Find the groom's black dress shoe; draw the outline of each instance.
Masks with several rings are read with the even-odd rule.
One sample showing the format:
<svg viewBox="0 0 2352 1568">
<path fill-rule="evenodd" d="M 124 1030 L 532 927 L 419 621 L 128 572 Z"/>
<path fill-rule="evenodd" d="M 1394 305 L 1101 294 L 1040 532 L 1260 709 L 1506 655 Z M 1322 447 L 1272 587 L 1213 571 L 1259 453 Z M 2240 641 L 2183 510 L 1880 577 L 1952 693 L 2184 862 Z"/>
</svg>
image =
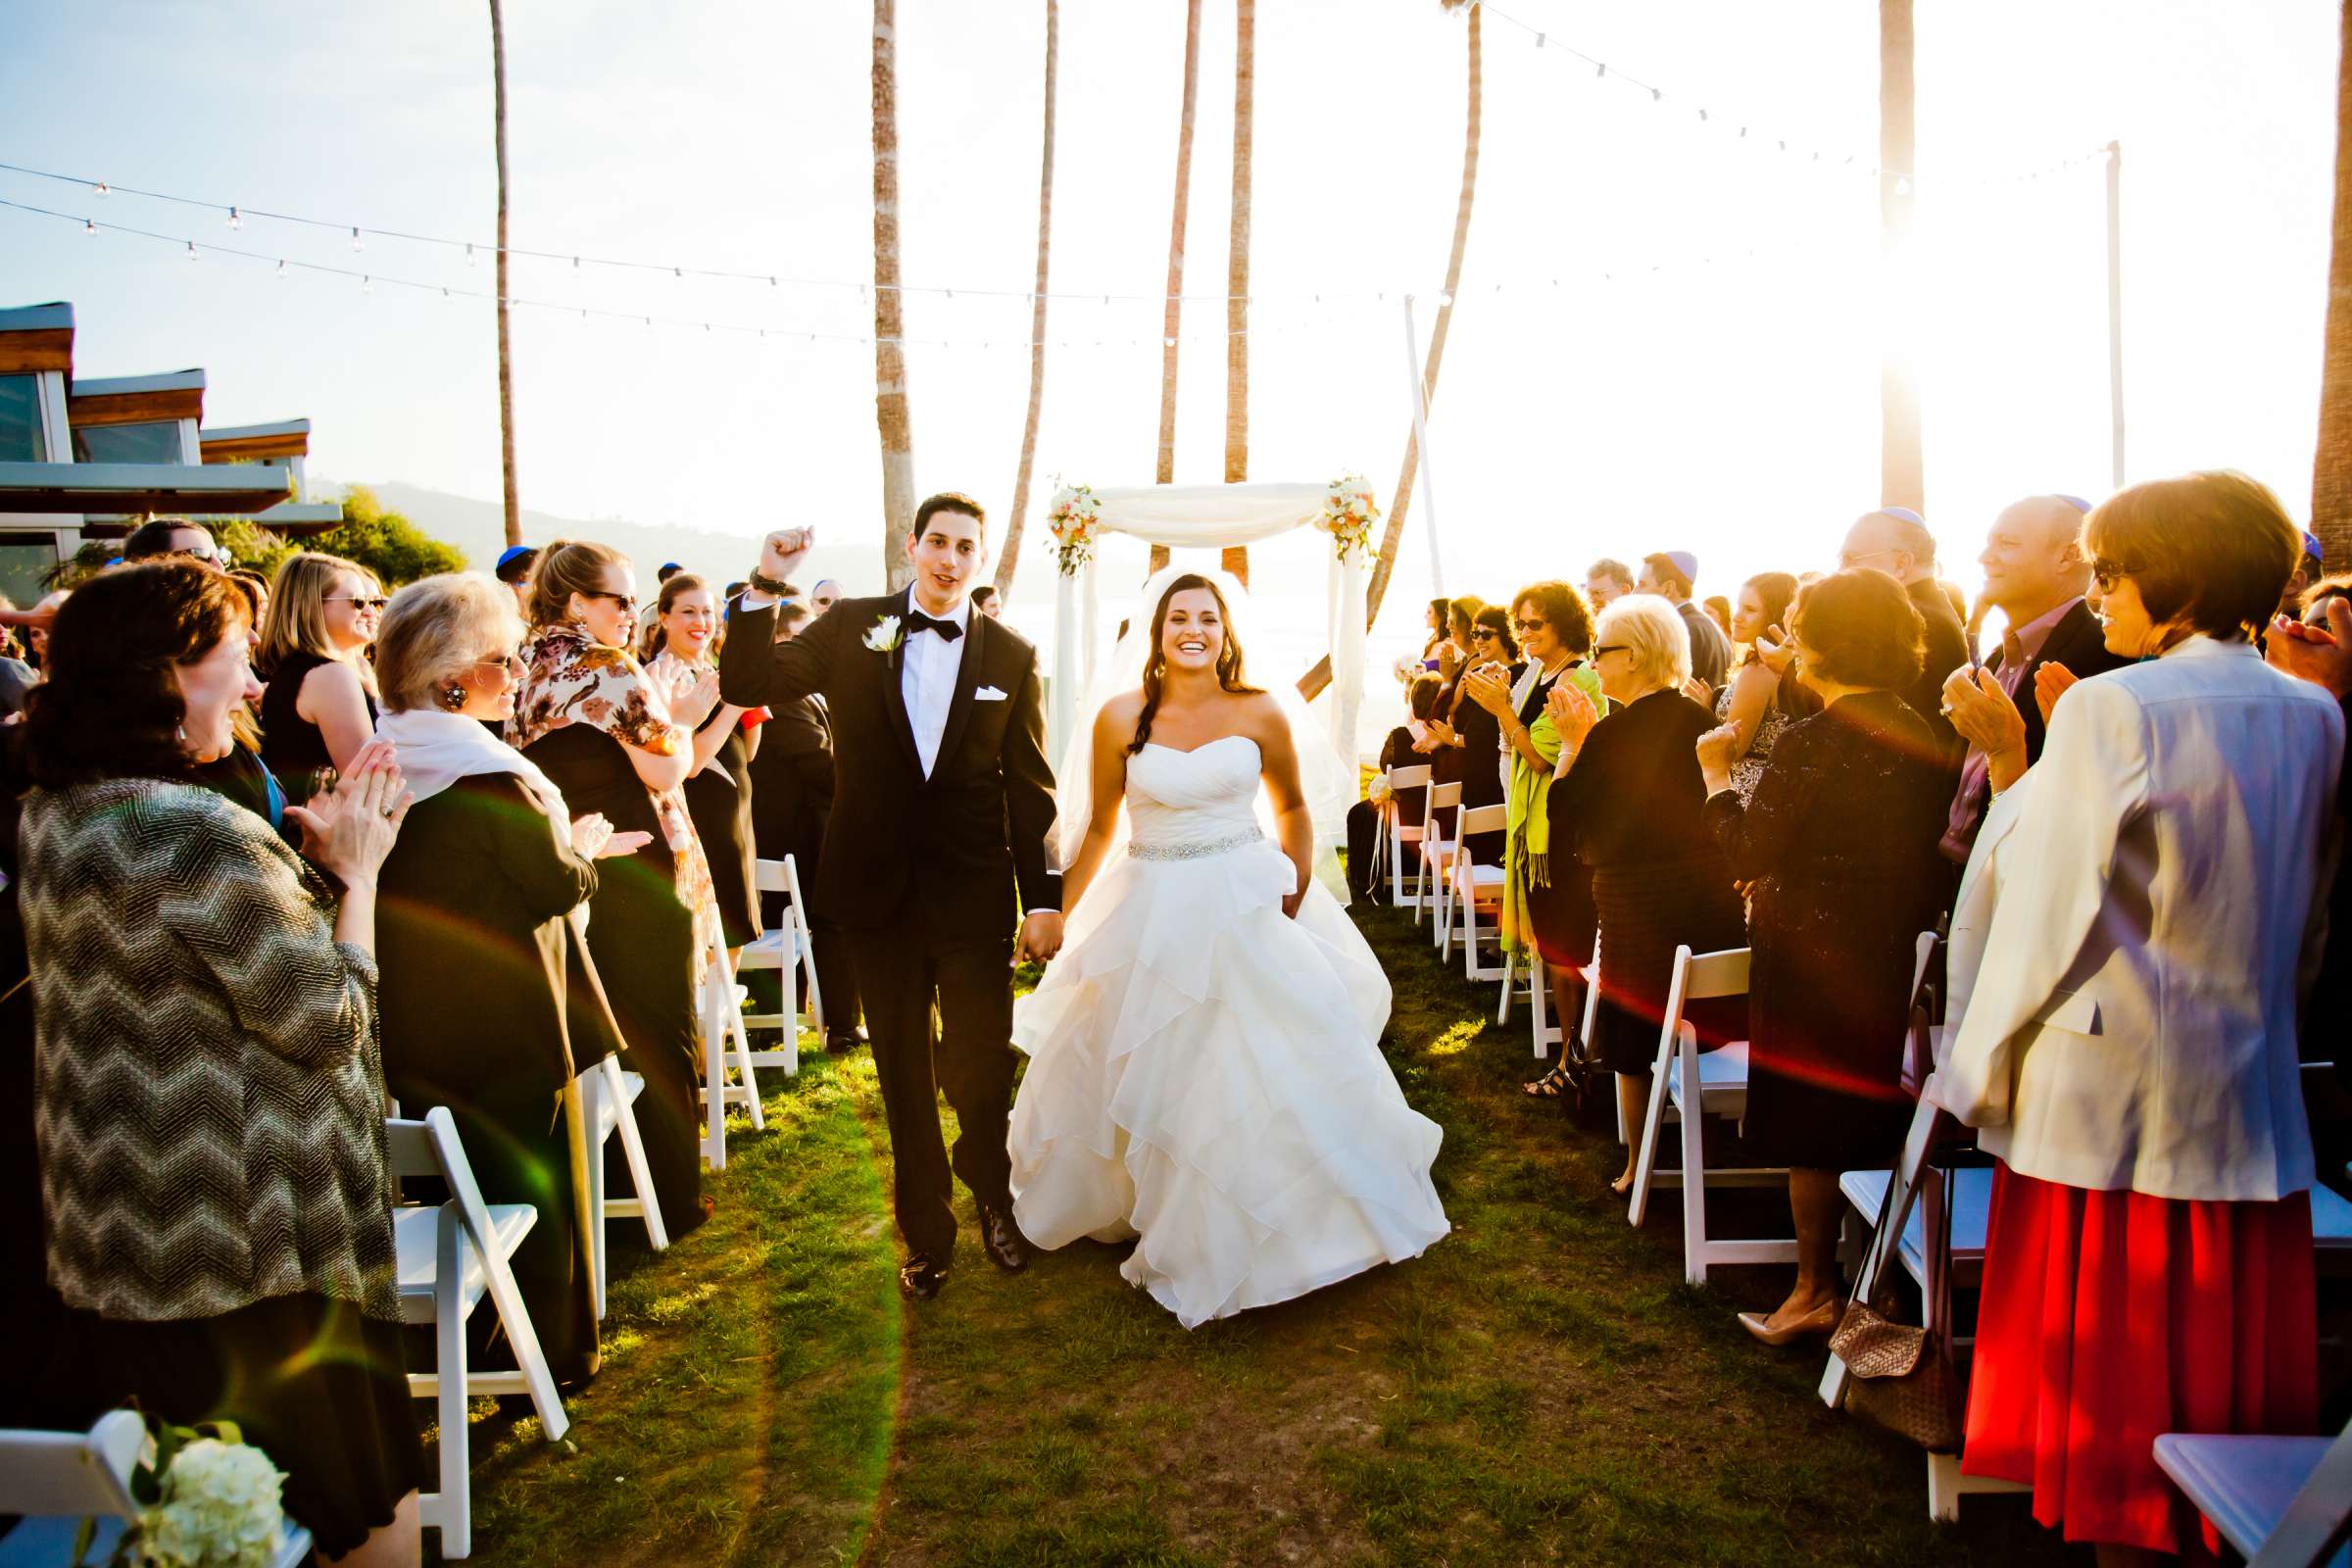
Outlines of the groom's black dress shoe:
<svg viewBox="0 0 2352 1568">
<path fill-rule="evenodd" d="M 949 1262 L 926 1253 L 915 1253 L 908 1257 L 899 1272 L 901 1293 L 911 1299 L 928 1300 L 936 1298 L 946 1282 L 949 1272 Z"/>
<path fill-rule="evenodd" d="M 1029 1258 L 1028 1245 L 1009 1213 L 981 1203 L 978 1207 L 983 1249 L 990 1261 L 1004 1272 L 1018 1272 L 1026 1268 Z"/>
</svg>

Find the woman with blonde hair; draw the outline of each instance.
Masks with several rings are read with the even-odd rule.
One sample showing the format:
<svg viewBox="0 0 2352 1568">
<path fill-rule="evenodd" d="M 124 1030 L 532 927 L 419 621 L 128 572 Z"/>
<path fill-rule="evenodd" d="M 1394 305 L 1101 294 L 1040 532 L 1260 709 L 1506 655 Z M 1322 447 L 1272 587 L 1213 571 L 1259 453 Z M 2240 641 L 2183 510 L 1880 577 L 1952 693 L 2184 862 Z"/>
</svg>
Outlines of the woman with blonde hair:
<svg viewBox="0 0 2352 1568">
<path fill-rule="evenodd" d="M 367 655 L 387 598 L 367 568 L 332 556 L 304 551 L 285 560 L 269 591 L 255 658 L 256 671 L 268 684 L 260 706 L 263 760 L 296 804 L 322 787 L 351 760 L 372 734 L 376 715 L 376 681 Z"/>
<path fill-rule="evenodd" d="M 1690 673 L 1690 631 L 1675 606 L 1659 595 L 1620 597 L 1601 612 L 1594 629 L 1591 665 L 1610 706 L 1606 717 L 1577 682 L 1555 683 L 1545 702 L 1560 746 L 1546 808 L 1554 859 L 1571 849 L 1591 873 L 1598 925 L 1599 1002 L 1592 1047 L 1616 1079 L 1624 1126 L 1638 1127 L 1642 1119 L 1676 949 L 1706 953 L 1743 946 L 1743 914 L 1722 856 L 1700 818 L 1706 793 L 1694 746 L 1715 724 L 1713 713 L 1683 692 Z M 1684 1011 L 1705 1051 L 1745 1032 L 1742 998 L 1727 1003 L 1695 1003 Z M 1629 1142 L 1626 1169 L 1613 1186 L 1620 1194 L 1631 1187 L 1636 1150 Z"/>
<path fill-rule="evenodd" d="M 695 992 L 704 965 L 721 939 L 707 862 L 681 788 L 694 766 L 693 731 L 718 705 L 716 670 L 674 683 L 654 677 L 629 651 L 637 628 L 637 583 L 628 558 L 601 543 L 557 541 L 544 548 L 533 569 L 519 677 L 506 738 L 558 786 L 572 812 L 599 812 L 619 832 L 646 835 L 631 855 L 603 865 L 591 903 L 588 945 L 636 1067 L 649 1081 L 639 1111 L 662 1212 L 673 1238 L 702 1219 L 696 1073 L 701 1038 Z"/>
<path fill-rule="evenodd" d="M 598 858 L 630 855 L 644 835 L 615 833 L 601 814 L 573 817 L 561 790 L 539 767 L 491 732 L 513 714 L 523 629 L 510 589 L 483 573 L 434 575 L 404 587 L 392 600 L 378 632 L 377 662 L 386 710 L 376 734 L 393 745 L 416 802 L 400 842 L 381 869 L 379 1013 L 385 1085 L 409 1116 L 442 1105 L 453 1113 L 487 1200 L 531 1203 L 540 1219 L 512 1260 L 538 1336 L 559 1383 L 583 1383 L 600 1363 L 590 1249 L 589 1146 L 574 1079 L 623 1045 L 571 914 L 598 889 Z"/>
</svg>

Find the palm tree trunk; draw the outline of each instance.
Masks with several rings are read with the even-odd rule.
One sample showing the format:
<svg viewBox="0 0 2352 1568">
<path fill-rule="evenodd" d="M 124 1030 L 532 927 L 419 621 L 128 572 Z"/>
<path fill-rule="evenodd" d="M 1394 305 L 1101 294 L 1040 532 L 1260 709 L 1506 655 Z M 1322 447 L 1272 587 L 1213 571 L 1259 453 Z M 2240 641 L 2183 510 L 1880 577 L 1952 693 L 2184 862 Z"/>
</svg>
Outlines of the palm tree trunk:
<svg viewBox="0 0 2352 1568">
<path fill-rule="evenodd" d="M 1914 197 L 1906 174 L 1915 163 L 1914 51 L 1913 0 L 1880 0 L 1881 51 L 1881 111 L 1882 313 L 1882 505 L 1925 511 L 1920 390 L 1912 350 L 1914 339 L 1913 264 L 1911 254 Z"/>
<path fill-rule="evenodd" d="M 1163 360 L 1155 483 L 1173 484 L 1181 311 L 1193 141 L 1197 99 L 1201 0 L 1188 0 L 1184 76 L 1163 321 Z M 1152 546 L 1149 569 L 1155 572 L 1167 565 L 1170 552 L 1163 545 Z"/>
<path fill-rule="evenodd" d="M 522 543 L 515 466 L 509 299 L 509 223 L 506 75 L 500 0 L 489 0 L 493 46 L 495 141 L 497 191 L 495 278 L 499 395 L 501 421 L 505 537 L 509 548 Z"/>
<path fill-rule="evenodd" d="M 1481 148 L 1483 96 L 1483 41 L 1481 9 L 1474 5 L 1468 9 L 1466 43 L 1466 111 L 1462 173 L 1444 290 L 1423 368 L 1423 401 L 1434 402 L 1469 236 Z M 1402 465 L 1367 587 L 1368 626 L 1376 621 L 1401 541 L 1419 464 L 1418 442 L 1409 430 Z M 1330 664 L 1327 657 L 1301 677 L 1300 690 L 1311 700 L 1330 683 Z M 1443 0 L 1448 11 L 1460 9 L 1463 0 Z"/>
<path fill-rule="evenodd" d="M 1231 484 L 1248 480 L 1249 295 L 1253 123 L 1254 0 L 1236 0 L 1235 95 L 1228 284 L 1227 404 L 1224 482 Z M 1237 547 L 1224 550 L 1221 565 L 1246 585 L 1249 574 L 1248 549 Z"/>
<path fill-rule="evenodd" d="M 2311 510 L 2311 529 L 2322 541 L 2329 568 L 2339 570 L 2352 555 L 2352 0 L 2347 0 L 2343 16 L 2344 54 L 2339 69 L 2335 189 L 2320 411 Z"/>
<path fill-rule="evenodd" d="M 888 585 L 894 592 L 906 586 L 912 574 L 904 547 L 911 530 L 914 507 L 910 418 L 903 345 L 903 315 L 900 288 L 900 233 L 895 65 L 895 0 L 874 0 L 871 74 L 874 260 L 875 394 L 882 462 L 884 525 L 883 555 Z"/>
<path fill-rule="evenodd" d="M 1031 377 L 1026 418 L 1011 507 L 994 585 L 1000 596 L 1009 595 L 1017 567 L 1042 408 L 1048 302 L 1052 195 L 1054 159 L 1058 16 L 1058 0 L 1045 0 L 1046 25 L 1043 140 L 1036 266 L 1031 331 Z"/>
</svg>

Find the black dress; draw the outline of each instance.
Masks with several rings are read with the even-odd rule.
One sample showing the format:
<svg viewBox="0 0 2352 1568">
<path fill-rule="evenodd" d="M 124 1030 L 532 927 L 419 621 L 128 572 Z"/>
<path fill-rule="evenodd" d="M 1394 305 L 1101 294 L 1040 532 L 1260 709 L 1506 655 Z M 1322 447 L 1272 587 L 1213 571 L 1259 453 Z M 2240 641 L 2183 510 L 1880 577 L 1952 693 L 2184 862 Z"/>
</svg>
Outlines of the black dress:
<svg viewBox="0 0 2352 1568">
<path fill-rule="evenodd" d="M 1504 805 L 1507 799 L 1502 770 L 1504 760 L 1500 720 L 1462 691 L 1458 695 L 1451 723 L 1463 743 L 1456 753 L 1462 808 Z M 1502 864 L 1508 835 L 1498 831 L 1472 835 L 1465 845 L 1474 862 L 1493 865 Z M 1525 670 L 1524 662 L 1509 665 L 1505 681 L 1514 686 Z"/>
<path fill-rule="evenodd" d="M 812 899 L 835 792 L 836 778 L 829 715 L 822 697 L 812 696 L 773 706 L 750 767 L 754 840 L 760 858 L 777 859 L 792 857 L 804 895 Z M 840 1038 L 858 1028 L 861 1006 L 854 960 L 840 928 L 811 905 L 808 914 L 827 1031 Z M 781 977 L 773 970 L 754 970 L 745 982 L 765 1011 L 781 1005 Z M 763 919 L 771 929 L 784 921 L 785 896 L 771 893 L 761 899 Z"/>
<path fill-rule="evenodd" d="M 737 718 L 728 718 L 730 732 L 708 766 L 691 775 L 682 786 L 689 812 L 709 865 L 724 943 L 731 950 L 757 939 L 764 931 L 757 889 L 750 746 Z M 721 722 L 722 707 L 706 719 L 703 728 Z"/>
<path fill-rule="evenodd" d="M 625 1065 L 644 1076 L 647 1089 L 635 1106 L 666 1230 L 673 1241 L 701 1223 L 701 1123 L 698 1085 L 701 1033 L 696 995 L 698 957 L 694 914 L 678 897 L 673 858 L 652 798 L 619 742 L 589 723 L 573 723 L 547 732 L 522 751 L 558 785 L 573 817 L 602 812 L 615 832 L 646 832 L 651 840 L 632 856 L 601 860 L 590 907 L 588 949 L 626 1045 Z"/>
<path fill-rule="evenodd" d="M 271 673 L 259 706 L 263 731 L 262 760 L 280 782 L 290 803 L 301 805 L 313 791 L 318 771 L 334 765 L 321 731 L 316 724 L 301 717 L 295 707 L 302 687 L 310 672 L 333 661 L 298 650 L 285 656 Z M 365 696 L 370 722 L 377 716 L 373 696 Z"/>
<path fill-rule="evenodd" d="M 1536 950 L 1548 966 L 1580 968 L 1590 962 L 1597 930 L 1597 911 L 1593 903 L 1592 869 L 1572 853 L 1563 854 L 1557 845 L 1549 857 L 1546 880 L 1539 884 L 1531 879 L 1526 891 L 1528 921 Z M 1539 679 L 1518 714 L 1521 724 L 1530 727 L 1544 710 L 1548 695 L 1560 676 Z M 1582 659 L 1572 661 L 1560 673 L 1583 663 Z M 1523 758 L 1515 765 L 1526 765 Z"/>
<path fill-rule="evenodd" d="M 1949 877 L 1939 848 L 1953 786 L 1928 726 L 1895 692 L 1853 695 L 1785 730 L 1748 804 L 1729 790 L 1707 800 L 1704 816 L 1739 878 L 1753 881 L 1750 1064 L 1745 1138 L 1756 1162 L 1834 1171 L 1886 1165 L 1898 1151 L 1913 1109 L 1899 1083 L 1917 937 L 1936 922 Z"/>
<path fill-rule="evenodd" d="M 1601 1003 L 1595 1020 L 1597 1054 L 1613 1072 L 1645 1074 L 1654 1064 L 1676 948 L 1687 944 L 1696 955 L 1744 945 L 1743 914 L 1722 856 L 1700 820 L 1706 791 L 1695 754 L 1695 740 L 1717 724 L 1712 712 L 1677 690 L 1660 690 L 1613 711 L 1594 726 L 1567 776 L 1554 783 L 1547 797 L 1554 862 L 1570 847 L 1591 870 L 1599 928 Z M 1705 1051 L 1744 1035 L 1745 1008 L 1740 998 L 1690 1004 L 1685 1012 Z"/>
<path fill-rule="evenodd" d="M 410 1117 L 436 1105 L 449 1107 L 486 1201 L 530 1203 L 539 1216 L 512 1263 L 543 1349 L 559 1383 L 577 1384 L 594 1375 L 601 1360 L 593 1295 L 589 1149 L 573 1079 L 622 1047 L 596 972 L 566 915 L 597 889 L 597 866 L 558 841 L 539 794 L 515 774 L 493 772 L 465 777 L 413 808 L 381 871 L 378 919 L 379 1011 L 386 1087 Z"/>
</svg>

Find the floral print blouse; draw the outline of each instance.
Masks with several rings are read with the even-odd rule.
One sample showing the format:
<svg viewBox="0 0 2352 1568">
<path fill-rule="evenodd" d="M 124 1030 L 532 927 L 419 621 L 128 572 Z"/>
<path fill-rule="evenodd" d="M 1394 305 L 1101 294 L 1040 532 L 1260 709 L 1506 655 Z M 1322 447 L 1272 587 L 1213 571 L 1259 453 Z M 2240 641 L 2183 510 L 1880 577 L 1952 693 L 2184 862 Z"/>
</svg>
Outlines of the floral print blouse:
<svg viewBox="0 0 2352 1568">
<path fill-rule="evenodd" d="M 648 678 L 645 668 L 628 652 L 599 643 L 576 624 L 565 622 L 534 628 L 521 650 L 527 667 L 517 691 L 514 714 L 508 722 L 507 738 L 518 751 L 553 730 L 577 722 L 593 725 L 623 745 L 658 756 L 672 756 L 693 746 L 692 733 L 671 719 L 666 699 Z M 715 893 L 709 866 L 694 829 L 682 788 L 649 792 L 673 859 L 678 897 L 694 913 L 698 948 L 713 948 L 719 940 Z"/>
</svg>

